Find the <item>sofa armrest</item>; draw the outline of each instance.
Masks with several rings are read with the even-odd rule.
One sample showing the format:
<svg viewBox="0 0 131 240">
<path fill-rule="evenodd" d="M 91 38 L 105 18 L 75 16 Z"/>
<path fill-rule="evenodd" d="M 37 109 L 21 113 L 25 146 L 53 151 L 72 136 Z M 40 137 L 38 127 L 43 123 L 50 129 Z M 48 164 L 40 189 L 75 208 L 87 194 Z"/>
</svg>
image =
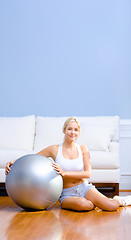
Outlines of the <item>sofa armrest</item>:
<svg viewBox="0 0 131 240">
<path fill-rule="evenodd" d="M 119 143 L 117 142 L 110 142 L 109 147 L 109 152 L 116 153 L 120 154 L 119 153 Z"/>
</svg>

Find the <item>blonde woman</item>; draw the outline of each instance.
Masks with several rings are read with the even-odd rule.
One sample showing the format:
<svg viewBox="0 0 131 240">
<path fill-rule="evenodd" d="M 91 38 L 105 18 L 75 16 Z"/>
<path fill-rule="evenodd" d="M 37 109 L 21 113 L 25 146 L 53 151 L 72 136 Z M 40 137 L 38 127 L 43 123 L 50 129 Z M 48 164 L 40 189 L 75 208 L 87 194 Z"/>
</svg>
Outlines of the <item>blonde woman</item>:
<svg viewBox="0 0 131 240">
<path fill-rule="evenodd" d="M 78 120 L 74 117 L 70 117 L 65 121 L 63 128 L 63 132 L 65 136 L 63 144 L 57 145 L 53 145 L 46 148 L 39 152 L 38 154 L 42 155 L 46 157 L 51 157 L 54 161 L 53 166 L 57 173 L 61 175 L 63 179 L 63 190 L 59 200 L 60 200 L 62 208 L 67 209 L 78 211 L 88 211 L 94 209 L 96 206 L 103 210 L 112 211 L 117 210 L 120 206 L 124 206 L 131 205 L 131 196 L 123 197 L 116 196 L 114 199 L 110 199 L 105 196 L 98 191 L 93 185 L 88 183 L 88 179 L 91 175 L 91 161 L 89 152 L 87 146 L 81 146 L 76 143 L 76 139 L 77 139 L 80 133 L 80 125 Z M 6 166 L 6 175 L 11 170 L 11 166 L 14 162 L 8 162 Z"/>
</svg>

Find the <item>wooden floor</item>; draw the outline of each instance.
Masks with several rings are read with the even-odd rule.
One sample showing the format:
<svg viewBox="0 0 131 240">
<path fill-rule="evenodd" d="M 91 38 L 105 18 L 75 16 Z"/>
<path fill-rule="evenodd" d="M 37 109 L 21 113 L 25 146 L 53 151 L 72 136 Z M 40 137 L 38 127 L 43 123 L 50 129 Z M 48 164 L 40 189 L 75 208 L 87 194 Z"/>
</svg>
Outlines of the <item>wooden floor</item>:
<svg viewBox="0 0 131 240">
<path fill-rule="evenodd" d="M 107 212 L 96 209 L 92 211 L 88 212 L 75 212 L 61 209 L 59 203 L 58 203 L 53 207 L 48 210 L 33 212 L 27 212 L 23 210 L 17 206 L 10 200 L 8 196 L 0 196 L 0 240 L 64 240 L 114 240 L 131 240 L 131 206 L 129 207 L 119 208 L 118 211 L 112 212 Z M 119 195 L 127 195 L 127 193 L 122 193 Z"/>
</svg>

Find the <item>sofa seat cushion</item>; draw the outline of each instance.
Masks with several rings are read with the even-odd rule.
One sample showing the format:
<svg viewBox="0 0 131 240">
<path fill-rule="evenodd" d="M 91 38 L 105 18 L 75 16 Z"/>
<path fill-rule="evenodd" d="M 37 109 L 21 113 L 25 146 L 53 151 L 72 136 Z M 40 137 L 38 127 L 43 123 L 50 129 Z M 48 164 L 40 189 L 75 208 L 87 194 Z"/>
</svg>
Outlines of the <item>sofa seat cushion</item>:
<svg viewBox="0 0 131 240">
<path fill-rule="evenodd" d="M 102 170 L 94 169 L 92 171 L 92 175 L 90 179 L 89 178 L 89 182 L 96 183 L 119 183 L 120 179 L 120 170 L 118 169 L 110 170 L 112 169 L 108 170 L 106 169 Z M 0 182 L 5 182 L 6 177 L 5 173 L 5 169 L 1 169 L 0 167 Z"/>
<path fill-rule="evenodd" d="M 0 168 L 0 183 L 5 183 L 6 179 L 5 170 L 4 168 Z"/>
<path fill-rule="evenodd" d="M 93 169 L 92 171 L 92 175 L 90 179 L 89 178 L 89 182 L 100 183 L 119 183 L 120 179 L 120 169 Z"/>
<path fill-rule="evenodd" d="M 93 169 L 115 169 L 119 168 L 120 163 L 119 162 L 119 157 L 118 153 L 107 152 L 97 151 L 90 151 L 91 160 L 91 164 Z"/>
<path fill-rule="evenodd" d="M 24 155 L 32 153 L 33 152 L 18 150 L 0 150 L 0 168 L 5 168 L 7 162 L 9 161 L 13 161 L 21 157 L 21 156 L 25 156 Z"/>
<path fill-rule="evenodd" d="M 29 151 L 33 150 L 34 139 L 35 131 L 35 116 L 33 115 L 29 116 L 23 117 L 1 117 L 0 120 L 0 149 L 13 149 L 17 150 L 18 149 L 25 150 L 29 150 Z"/>
</svg>

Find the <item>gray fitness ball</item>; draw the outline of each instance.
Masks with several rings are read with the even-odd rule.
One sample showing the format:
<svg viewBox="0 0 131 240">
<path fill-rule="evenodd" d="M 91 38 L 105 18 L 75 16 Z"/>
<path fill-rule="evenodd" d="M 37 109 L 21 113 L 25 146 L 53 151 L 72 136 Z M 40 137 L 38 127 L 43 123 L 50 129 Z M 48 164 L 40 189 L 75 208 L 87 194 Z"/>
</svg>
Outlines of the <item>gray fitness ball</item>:
<svg viewBox="0 0 131 240">
<path fill-rule="evenodd" d="M 57 201 L 61 194 L 63 186 L 63 181 L 61 175 L 57 174 L 57 172 L 53 169 L 52 164 L 52 160 L 43 156 L 36 154 L 30 154 L 22 157 L 15 161 L 13 165 L 11 166 L 11 170 L 6 177 L 6 189 L 9 196 L 16 204 L 25 209 L 43 210 L 53 205 Z"/>
</svg>

